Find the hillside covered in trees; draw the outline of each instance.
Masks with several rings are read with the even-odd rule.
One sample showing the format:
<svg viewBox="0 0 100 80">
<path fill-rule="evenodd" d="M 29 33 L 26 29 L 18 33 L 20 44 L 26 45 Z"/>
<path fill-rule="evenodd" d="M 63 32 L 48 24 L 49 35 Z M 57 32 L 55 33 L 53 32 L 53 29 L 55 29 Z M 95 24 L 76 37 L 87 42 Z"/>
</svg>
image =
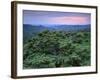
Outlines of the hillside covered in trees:
<svg viewBox="0 0 100 80">
<path fill-rule="evenodd" d="M 24 46 L 23 51 L 23 67 L 24 69 L 41 68 L 51 68 L 62 67 L 66 67 L 83 66 L 87 66 L 91 65 L 90 62 L 91 64 L 90 57 L 91 59 L 90 53 L 91 49 L 90 51 L 90 31 L 77 31 L 73 32 L 59 31 L 43 30 L 45 31 L 42 31 L 37 34 L 30 39 L 26 42 L 24 43 L 23 48 Z"/>
</svg>

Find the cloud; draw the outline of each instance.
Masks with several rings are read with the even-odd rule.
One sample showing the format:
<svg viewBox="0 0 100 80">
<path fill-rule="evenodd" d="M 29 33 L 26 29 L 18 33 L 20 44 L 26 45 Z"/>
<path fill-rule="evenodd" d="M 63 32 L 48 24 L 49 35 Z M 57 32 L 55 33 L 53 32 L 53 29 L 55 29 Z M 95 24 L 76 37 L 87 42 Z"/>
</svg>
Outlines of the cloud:
<svg viewBox="0 0 100 80">
<path fill-rule="evenodd" d="M 77 24 L 89 24 L 90 22 L 89 23 L 90 19 L 89 21 L 88 17 L 76 16 L 64 16 L 66 17 L 62 16 L 64 17 L 53 17 L 48 19 L 48 21 L 52 23 L 65 24 L 74 24 L 72 25 Z"/>
</svg>

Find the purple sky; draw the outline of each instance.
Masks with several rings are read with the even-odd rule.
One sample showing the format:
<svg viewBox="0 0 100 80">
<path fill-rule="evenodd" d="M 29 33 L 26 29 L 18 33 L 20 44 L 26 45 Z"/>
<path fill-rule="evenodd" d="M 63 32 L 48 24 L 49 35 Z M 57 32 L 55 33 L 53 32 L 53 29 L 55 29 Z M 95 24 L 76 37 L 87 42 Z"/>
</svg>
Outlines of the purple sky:
<svg viewBox="0 0 100 80">
<path fill-rule="evenodd" d="M 23 23 L 26 24 L 39 25 L 43 25 L 47 24 L 51 25 L 55 24 L 64 25 L 62 24 L 71 25 L 81 25 L 90 24 L 91 22 L 91 14 L 87 13 L 82 13 L 68 12 L 62 12 L 48 11 L 38 11 L 28 10 L 24 10 L 23 13 Z"/>
</svg>

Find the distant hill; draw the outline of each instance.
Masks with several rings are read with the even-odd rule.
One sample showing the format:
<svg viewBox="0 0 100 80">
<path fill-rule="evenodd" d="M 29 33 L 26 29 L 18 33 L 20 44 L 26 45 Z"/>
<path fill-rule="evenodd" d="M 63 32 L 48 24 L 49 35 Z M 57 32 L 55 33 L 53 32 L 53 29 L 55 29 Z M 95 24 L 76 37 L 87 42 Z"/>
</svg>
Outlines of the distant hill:
<svg viewBox="0 0 100 80">
<path fill-rule="evenodd" d="M 35 25 L 23 24 L 23 35 L 24 33 L 23 38 L 24 42 L 25 42 L 31 38 L 32 37 L 45 30 L 49 30 L 53 31 L 53 29 L 51 28 L 45 27 L 41 25 L 37 25 L 39 26 Z"/>
<path fill-rule="evenodd" d="M 45 30 L 56 31 L 68 31 L 66 32 L 73 31 L 90 31 L 90 24 L 86 25 L 35 25 L 23 24 L 23 35 L 24 33 L 23 38 L 24 42 L 28 42 L 26 41 L 32 38 L 32 37 Z"/>
<path fill-rule="evenodd" d="M 54 28 L 55 30 L 62 31 L 90 31 L 90 24 L 86 25 L 46 25 L 46 27 L 50 28 Z"/>
</svg>

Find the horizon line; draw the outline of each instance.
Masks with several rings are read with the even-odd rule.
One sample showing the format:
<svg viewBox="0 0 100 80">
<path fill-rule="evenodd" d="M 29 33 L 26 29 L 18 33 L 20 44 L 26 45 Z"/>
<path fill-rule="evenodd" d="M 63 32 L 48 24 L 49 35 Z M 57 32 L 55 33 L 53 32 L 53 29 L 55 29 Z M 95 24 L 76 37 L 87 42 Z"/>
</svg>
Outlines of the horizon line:
<svg viewBox="0 0 100 80">
<path fill-rule="evenodd" d="M 22 24 L 25 25 L 92 25 L 90 24 Z"/>
</svg>

